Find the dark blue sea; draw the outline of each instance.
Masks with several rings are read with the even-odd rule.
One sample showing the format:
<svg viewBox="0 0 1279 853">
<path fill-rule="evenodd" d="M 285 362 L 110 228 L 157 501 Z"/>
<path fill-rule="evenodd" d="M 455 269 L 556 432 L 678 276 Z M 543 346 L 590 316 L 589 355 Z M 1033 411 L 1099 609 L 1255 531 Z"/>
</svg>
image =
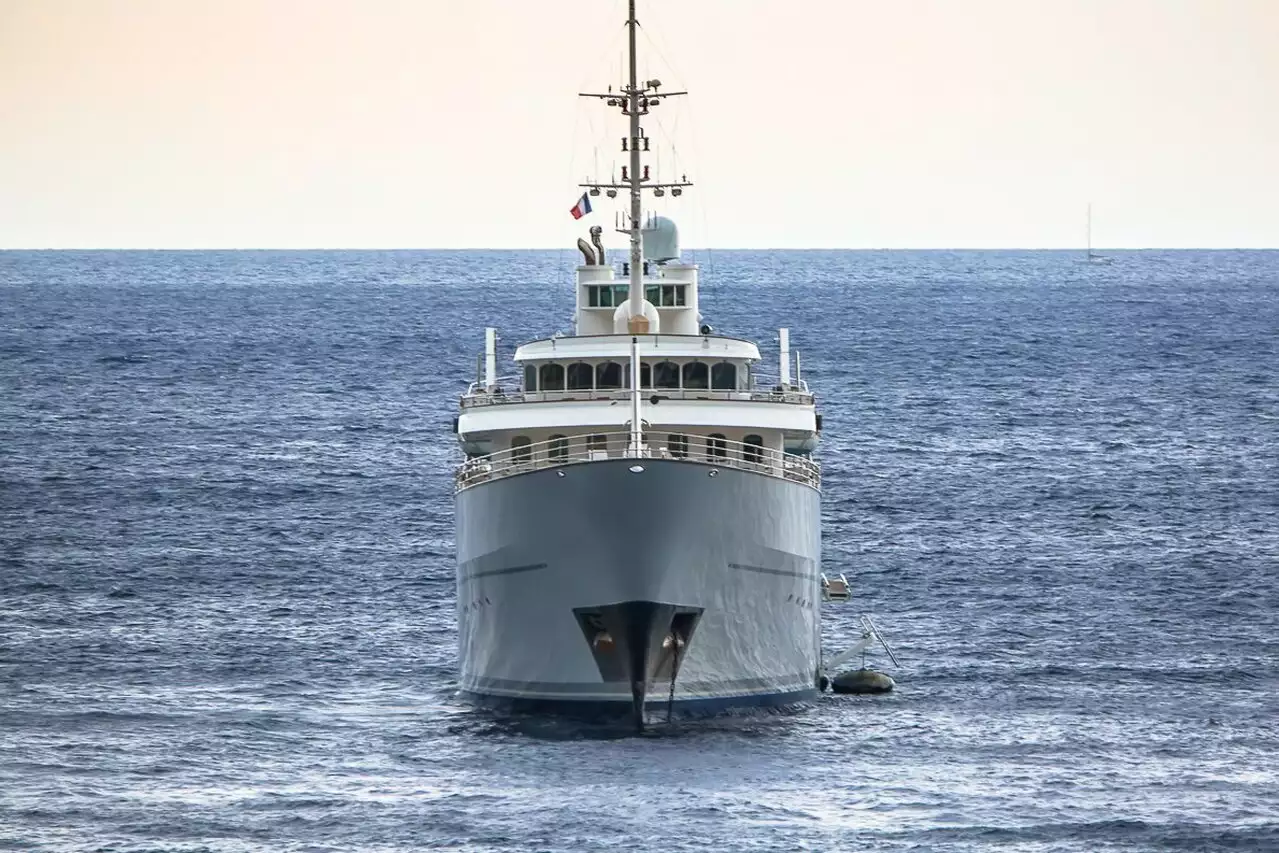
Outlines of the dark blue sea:
<svg viewBox="0 0 1279 853">
<path fill-rule="evenodd" d="M 703 312 L 720 333 L 757 338 L 774 359 L 776 327 L 787 325 L 824 414 L 825 571 L 850 575 L 854 603 L 825 606 L 827 649 L 850 642 L 860 613 L 873 614 L 902 661 L 868 660 L 896 676 L 899 689 L 884 697 L 825 696 L 806 710 L 678 723 L 649 735 L 471 710 L 456 700 L 451 419 L 492 324 L 507 358 L 517 343 L 570 328 L 572 252 L 0 252 L 0 850 L 373 853 L 441 849 L 481 851 L 1279 851 L 1279 252 L 1116 252 L 1110 266 L 1089 266 L 1067 252 L 703 252 Z"/>
</svg>

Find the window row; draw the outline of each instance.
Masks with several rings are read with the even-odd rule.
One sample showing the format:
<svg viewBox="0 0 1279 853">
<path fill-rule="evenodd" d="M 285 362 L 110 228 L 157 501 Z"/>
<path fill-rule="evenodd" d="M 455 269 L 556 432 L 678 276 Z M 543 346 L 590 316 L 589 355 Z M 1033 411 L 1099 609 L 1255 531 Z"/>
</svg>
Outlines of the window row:
<svg viewBox="0 0 1279 853">
<path fill-rule="evenodd" d="M 609 361 L 593 365 L 583 362 L 569 364 L 547 363 L 540 365 L 526 365 L 524 372 L 524 388 L 525 392 L 630 388 L 629 364 Z M 703 390 L 737 390 L 737 366 L 730 362 L 719 362 L 712 364 L 696 361 L 680 364 L 670 361 L 652 362 L 640 360 L 640 388 Z"/>
<path fill-rule="evenodd" d="M 724 434 L 713 433 L 702 438 L 700 450 L 706 459 L 728 459 L 728 440 Z M 761 436 L 755 434 L 745 435 L 742 443 L 741 454 L 744 461 L 758 463 L 763 461 L 764 453 L 764 442 Z M 667 451 L 673 456 L 679 458 L 688 458 L 690 451 L 689 434 L 670 434 L 667 443 Z"/>
<path fill-rule="evenodd" d="M 587 307 L 616 307 L 627 301 L 629 294 L 629 284 L 587 285 Z M 681 307 L 686 305 L 686 285 L 679 284 L 675 285 L 645 285 L 645 298 L 656 307 Z"/>
<path fill-rule="evenodd" d="M 724 434 L 713 433 L 701 438 L 699 450 L 706 459 L 728 459 L 728 440 Z M 764 457 L 764 441 L 760 435 L 751 434 L 744 437 L 741 449 L 741 457 L 745 462 L 761 463 Z M 551 435 L 547 442 L 547 458 L 551 461 L 564 461 L 568 459 L 569 439 L 566 435 Z M 690 454 L 689 434 L 675 433 L 668 436 L 666 450 L 674 458 L 687 458 Z M 533 454 L 530 437 L 517 435 L 511 442 L 511 453 L 513 462 L 531 462 Z M 607 453 L 609 438 L 605 435 L 587 435 L 586 448 L 588 452 L 599 451 Z"/>
</svg>

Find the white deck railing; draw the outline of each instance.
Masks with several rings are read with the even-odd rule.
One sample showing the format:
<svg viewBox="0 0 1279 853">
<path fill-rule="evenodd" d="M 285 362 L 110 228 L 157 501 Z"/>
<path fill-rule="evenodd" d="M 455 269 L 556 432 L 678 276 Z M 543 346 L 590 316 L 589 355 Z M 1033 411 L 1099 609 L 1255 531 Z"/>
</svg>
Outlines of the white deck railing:
<svg viewBox="0 0 1279 853">
<path fill-rule="evenodd" d="M 797 482 L 820 489 L 820 466 L 809 458 L 780 452 L 773 449 L 728 439 L 713 439 L 704 434 L 652 432 L 644 434 L 647 445 L 636 452 L 629 447 L 630 433 L 614 431 L 546 440 L 469 459 L 458 467 L 455 474 L 456 491 L 486 482 L 528 472 L 561 466 L 613 459 L 653 458 L 672 459 L 721 468 L 735 468 Z"/>
<path fill-rule="evenodd" d="M 565 401 L 630 400 L 630 390 L 625 388 L 593 388 L 523 392 L 519 377 L 505 377 L 498 380 L 494 389 L 487 389 L 482 382 L 471 383 L 460 402 L 462 408 L 496 405 Z M 763 402 L 768 402 L 813 405 L 814 397 L 803 382 L 783 388 L 774 379 L 756 376 L 755 387 L 740 389 L 694 389 L 645 387 L 641 389 L 645 400 L 655 395 L 664 399 Z"/>
</svg>

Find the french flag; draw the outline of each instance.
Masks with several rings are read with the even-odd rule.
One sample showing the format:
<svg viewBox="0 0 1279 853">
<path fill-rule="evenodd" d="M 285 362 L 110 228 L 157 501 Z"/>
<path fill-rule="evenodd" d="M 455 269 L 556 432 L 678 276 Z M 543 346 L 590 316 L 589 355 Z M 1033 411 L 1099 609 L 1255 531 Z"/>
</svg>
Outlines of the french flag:
<svg viewBox="0 0 1279 853">
<path fill-rule="evenodd" d="M 575 220 L 583 217 L 591 212 L 592 208 L 589 200 L 588 193 L 584 192 L 582 196 L 570 210 L 570 212 Z"/>
</svg>

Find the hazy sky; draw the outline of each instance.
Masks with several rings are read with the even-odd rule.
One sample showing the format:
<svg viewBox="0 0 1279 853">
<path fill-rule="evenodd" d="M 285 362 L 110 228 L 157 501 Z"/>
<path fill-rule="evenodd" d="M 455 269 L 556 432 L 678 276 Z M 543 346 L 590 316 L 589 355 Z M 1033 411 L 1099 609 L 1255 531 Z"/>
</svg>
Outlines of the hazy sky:
<svg viewBox="0 0 1279 853">
<path fill-rule="evenodd" d="M 1086 203 L 1093 203 L 1093 239 L 1098 246 L 1279 246 L 1279 0 L 640 0 L 642 73 L 693 93 L 656 111 L 648 129 L 656 142 L 666 130 L 677 149 L 661 153 L 665 177 L 684 170 L 699 186 L 667 210 L 681 223 L 685 244 L 735 247 L 1059 247 L 1083 245 Z M 586 173 L 617 161 L 623 120 L 574 94 L 620 82 L 625 2 L 616 0 L 0 0 L 0 247 L 568 247 L 586 228 L 568 215 Z M 592 220 L 611 226 L 612 212 L 602 203 Z"/>
</svg>

